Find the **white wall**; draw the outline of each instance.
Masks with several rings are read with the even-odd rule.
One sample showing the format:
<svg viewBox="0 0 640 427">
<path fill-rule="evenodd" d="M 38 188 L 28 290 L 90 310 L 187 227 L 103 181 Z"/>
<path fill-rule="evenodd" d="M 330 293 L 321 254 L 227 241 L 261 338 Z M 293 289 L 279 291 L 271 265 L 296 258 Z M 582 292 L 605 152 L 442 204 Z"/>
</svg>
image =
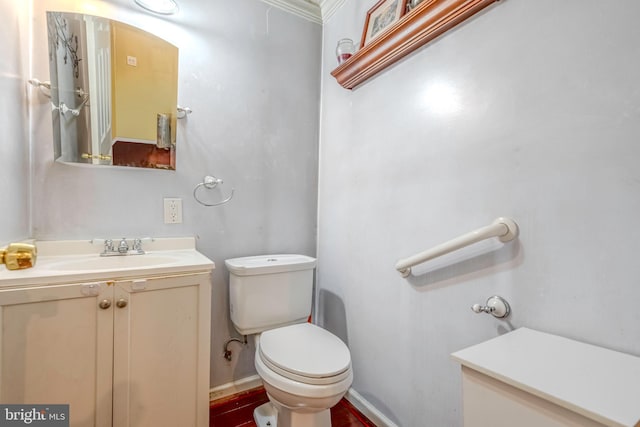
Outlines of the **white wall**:
<svg viewBox="0 0 640 427">
<path fill-rule="evenodd" d="M 2 138 L 0 142 L 0 205 L 2 209 L 0 213 L 0 247 L 7 243 L 29 237 L 29 210 L 28 206 L 30 178 L 27 103 L 27 90 L 25 76 L 28 72 L 29 27 L 28 4 L 11 0 L 0 0 L 0 40 L 5 41 L 0 44 L 0 113 L 0 126 Z"/>
<path fill-rule="evenodd" d="M 318 246 L 321 322 L 344 338 L 352 351 L 356 390 L 401 427 L 462 425 L 459 368 L 448 354 L 523 325 L 640 356 L 640 282 L 640 167 L 640 84 L 640 26 L 636 24 L 640 3 L 630 0 L 613 2 L 532 0 L 499 2 L 353 91 L 342 89 L 329 74 L 335 66 L 334 48 L 341 37 L 359 39 L 370 2 L 348 1 L 324 27 Z M 395 261 L 487 224 L 499 216 L 513 216 L 522 229 L 518 242 L 505 245 L 490 241 L 420 267 L 409 281 L 394 271 Z M 497 293 L 512 303 L 513 315 L 507 323 L 468 309 Z"/>
<path fill-rule="evenodd" d="M 74 167 L 53 162 L 50 112 L 46 99 L 39 99 L 33 104 L 35 157 L 34 172 L 34 236 L 39 239 L 89 239 L 98 237 L 147 236 L 159 237 L 193 235 L 198 237 L 198 249 L 216 262 L 212 300 L 212 364 L 211 385 L 215 386 L 254 374 L 253 349 L 248 347 L 242 352 L 234 345 L 234 362 L 228 363 L 222 356 L 223 343 L 231 336 L 238 336 L 229 321 L 226 258 L 267 253 L 289 252 L 315 255 L 321 27 L 256 0 L 224 1 L 180 0 L 180 14 L 167 18 L 148 15 L 128 0 L 109 1 L 34 0 L 34 74 L 44 80 L 48 74 L 45 10 L 77 11 L 110 17 L 155 33 L 179 47 L 179 105 L 191 107 L 193 114 L 178 124 L 177 171 Z M 235 188 L 235 198 L 225 206 L 209 208 L 197 204 L 192 195 L 193 188 L 209 173 L 225 179 L 221 189 L 200 194 L 203 199 L 219 200 Z M 180 225 L 164 225 L 163 220 L 163 197 L 183 198 L 184 223 Z"/>
</svg>

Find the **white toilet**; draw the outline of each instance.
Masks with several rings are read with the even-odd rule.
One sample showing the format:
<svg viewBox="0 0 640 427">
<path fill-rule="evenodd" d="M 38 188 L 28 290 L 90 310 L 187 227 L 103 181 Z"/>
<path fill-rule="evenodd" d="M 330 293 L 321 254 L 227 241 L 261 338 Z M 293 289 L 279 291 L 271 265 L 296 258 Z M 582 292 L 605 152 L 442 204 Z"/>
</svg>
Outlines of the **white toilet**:
<svg viewBox="0 0 640 427">
<path fill-rule="evenodd" d="M 264 384 L 270 401 L 254 410 L 254 418 L 259 427 L 330 427 L 331 422 L 329 409 L 339 402 L 351 385 L 353 377 L 349 349 L 337 336 L 307 321 L 311 312 L 313 277 L 316 259 L 301 255 L 266 255 L 231 259 L 224 261 L 230 273 L 230 310 L 232 322 L 239 333 L 245 335 L 256 334 L 255 367 Z"/>
</svg>

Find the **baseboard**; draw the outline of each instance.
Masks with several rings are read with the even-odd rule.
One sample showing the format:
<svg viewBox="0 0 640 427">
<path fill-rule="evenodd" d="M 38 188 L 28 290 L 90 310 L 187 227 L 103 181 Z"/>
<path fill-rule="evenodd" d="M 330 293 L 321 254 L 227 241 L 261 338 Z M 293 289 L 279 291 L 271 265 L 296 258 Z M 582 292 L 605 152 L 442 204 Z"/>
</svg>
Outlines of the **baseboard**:
<svg viewBox="0 0 640 427">
<path fill-rule="evenodd" d="M 378 427 L 399 427 L 390 420 L 369 402 L 364 397 L 351 388 L 346 392 L 345 398 L 355 407 L 372 422 Z"/>
<path fill-rule="evenodd" d="M 262 382 L 258 374 L 253 376 L 247 377 L 212 388 L 209 393 L 209 399 L 212 401 L 227 397 L 239 393 L 261 386 Z"/>
<path fill-rule="evenodd" d="M 398 427 L 395 423 L 390 420 L 354 389 L 350 388 L 344 397 L 365 416 L 378 427 Z M 209 393 L 210 402 L 216 400 L 262 386 L 262 381 L 258 375 L 247 377 L 212 388 Z"/>
</svg>

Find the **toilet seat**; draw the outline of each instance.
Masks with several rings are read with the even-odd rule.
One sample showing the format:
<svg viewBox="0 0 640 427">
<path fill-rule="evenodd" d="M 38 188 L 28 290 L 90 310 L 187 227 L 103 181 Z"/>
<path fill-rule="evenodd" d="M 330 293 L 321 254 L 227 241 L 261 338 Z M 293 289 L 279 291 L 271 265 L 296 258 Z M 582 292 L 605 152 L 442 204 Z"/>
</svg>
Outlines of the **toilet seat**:
<svg viewBox="0 0 640 427">
<path fill-rule="evenodd" d="M 284 377 L 302 383 L 314 385 L 326 385 L 343 381 L 351 375 L 351 363 L 349 349 L 339 338 L 324 329 L 309 323 L 301 323 L 266 331 L 261 335 L 256 356 L 271 370 Z"/>
<path fill-rule="evenodd" d="M 342 397 L 350 386 L 353 380 L 353 373 L 352 369 L 348 369 L 346 378 L 340 381 L 327 384 L 309 384 L 305 382 L 297 381 L 283 376 L 266 366 L 262 359 L 256 353 L 255 364 L 256 370 L 259 375 L 268 394 L 272 397 L 280 393 L 272 391 L 275 389 L 290 395 L 289 401 L 291 402 L 292 396 L 296 396 L 292 401 L 298 401 L 301 397 L 306 401 L 305 405 L 309 405 L 313 401 L 315 405 L 322 405 L 326 404 L 325 398 L 331 400 L 337 396 Z M 337 401 L 327 405 L 326 408 L 333 406 Z M 279 399 L 279 401 L 284 403 L 284 399 Z M 292 406 L 299 406 L 297 403 Z"/>
</svg>

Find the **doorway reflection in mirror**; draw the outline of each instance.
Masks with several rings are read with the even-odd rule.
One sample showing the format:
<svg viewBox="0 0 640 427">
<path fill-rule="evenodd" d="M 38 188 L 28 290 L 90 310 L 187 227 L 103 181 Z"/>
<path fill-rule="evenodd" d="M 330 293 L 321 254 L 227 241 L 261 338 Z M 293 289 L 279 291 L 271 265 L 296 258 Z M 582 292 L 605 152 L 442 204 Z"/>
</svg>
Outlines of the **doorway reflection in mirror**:
<svg viewBox="0 0 640 427">
<path fill-rule="evenodd" d="M 54 147 L 54 157 L 60 162 L 170 169 L 175 169 L 176 142 L 178 48 L 154 35 L 126 24 L 100 17 L 75 13 L 47 12 Z M 158 116 L 162 116 L 163 126 L 159 126 Z"/>
</svg>

